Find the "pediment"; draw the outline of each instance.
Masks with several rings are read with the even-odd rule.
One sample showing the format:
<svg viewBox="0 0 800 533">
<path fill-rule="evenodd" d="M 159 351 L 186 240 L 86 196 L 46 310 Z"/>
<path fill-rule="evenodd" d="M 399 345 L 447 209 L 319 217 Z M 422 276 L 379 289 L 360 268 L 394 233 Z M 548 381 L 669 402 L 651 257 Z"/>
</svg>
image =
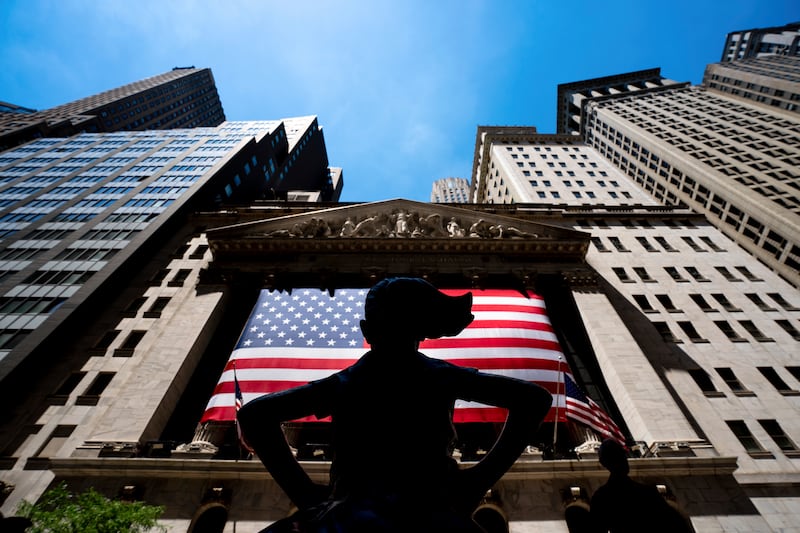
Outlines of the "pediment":
<svg viewBox="0 0 800 533">
<path fill-rule="evenodd" d="M 378 239 L 449 240 L 456 241 L 466 239 L 503 241 L 526 240 L 586 240 L 586 234 L 570 229 L 447 205 L 426 203 L 402 199 L 390 200 L 322 209 L 313 212 L 277 217 L 208 230 L 209 243 L 248 240 L 272 241 L 277 240 L 361 240 Z"/>
<path fill-rule="evenodd" d="M 357 286 L 386 275 L 433 275 L 442 284 L 454 286 L 465 283 L 492 283 L 497 286 L 525 286 L 539 274 L 569 272 L 583 268 L 590 239 L 590 234 L 563 227 L 495 214 L 491 206 L 477 205 L 462 207 L 397 199 L 370 203 L 346 205 L 287 215 L 278 214 L 278 206 L 264 206 L 264 217 L 256 220 L 259 205 L 248 209 L 249 221 L 207 230 L 206 235 L 213 257 L 203 280 L 209 283 L 236 279 L 273 288 Z"/>
</svg>

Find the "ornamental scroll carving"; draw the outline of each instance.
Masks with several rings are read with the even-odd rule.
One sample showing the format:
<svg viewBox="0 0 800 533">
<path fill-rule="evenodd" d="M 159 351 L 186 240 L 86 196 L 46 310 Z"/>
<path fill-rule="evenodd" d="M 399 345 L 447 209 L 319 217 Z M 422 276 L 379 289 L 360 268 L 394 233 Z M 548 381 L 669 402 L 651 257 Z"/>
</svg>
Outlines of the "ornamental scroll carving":
<svg viewBox="0 0 800 533">
<path fill-rule="evenodd" d="M 427 214 L 402 209 L 389 213 L 381 213 L 360 217 L 347 216 L 342 219 L 314 217 L 296 223 L 290 228 L 265 232 L 263 236 L 275 238 L 437 238 L 459 239 L 463 238 L 486 239 L 522 239 L 539 238 L 538 234 L 527 232 L 513 226 L 484 220 L 468 221 L 454 216 L 446 218 L 437 213 Z"/>
</svg>

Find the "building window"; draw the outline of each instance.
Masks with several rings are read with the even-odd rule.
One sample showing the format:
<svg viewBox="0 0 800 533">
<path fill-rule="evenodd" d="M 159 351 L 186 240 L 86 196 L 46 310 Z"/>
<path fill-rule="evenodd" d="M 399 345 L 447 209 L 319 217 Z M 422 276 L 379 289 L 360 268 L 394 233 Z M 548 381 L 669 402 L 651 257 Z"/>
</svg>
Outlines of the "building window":
<svg viewBox="0 0 800 533">
<path fill-rule="evenodd" d="M 760 310 L 765 311 L 777 311 L 777 309 L 771 306 L 765 302 L 756 294 L 752 293 L 745 294 L 745 296 L 753 302 Z"/>
<path fill-rule="evenodd" d="M 742 311 L 741 309 L 732 304 L 724 294 L 717 293 L 711 295 L 723 308 L 725 311 L 732 312 L 738 312 Z"/>
<path fill-rule="evenodd" d="M 748 342 L 745 338 L 740 336 L 733 328 L 728 321 L 721 320 L 719 321 L 714 321 L 715 325 L 717 325 L 722 332 L 727 336 L 727 338 L 733 342 Z"/>
<path fill-rule="evenodd" d="M 740 396 L 755 396 L 755 394 L 744 386 L 735 375 L 731 368 L 725 367 L 715 368 L 715 370 L 735 395 Z"/>
<path fill-rule="evenodd" d="M 656 236 L 658 237 L 655 237 L 656 242 L 666 251 L 669 252 L 678 252 L 679 250 L 673 247 L 668 243 L 664 237 Z"/>
<path fill-rule="evenodd" d="M 14 428 L 17 430 L 15 435 L 10 440 L 6 442 L 6 446 L 0 453 L 0 469 L 5 470 L 13 468 L 14 464 L 16 463 L 18 452 L 27 446 L 39 432 L 43 426 L 39 424 L 33 425 L 25 425 L 19 428 Z"/>
<path fill-rule="evenodd" d="M 752 434 L 743 420 L 730 420 L 725 422 L 750 456 L 756 458 L 773 458 L 774 456 L 763 448 L 757 440 Z"/>
<path fill-rule="evenodd" d="M 170 297 L 157 297 L 153 303 L 150 307 L 144 314 L 144 318 L 159 318 L 162 312 L 170 300 Z"/>
<path fill-rule="evenodd" d="M 150 285 L 156 286 L 160 285 L 169 273 L 169 269 L 160 269 L 150 280 Z"/>
<path fill-rule="evenodd" d="M 681 236 L 682 240 L 688 244 L 695 252 L 705 252 L 708 250 L 706 250 L 697 244 L 691 237 L 687 236 Z"/>
<path fill-rule="evenodd" d="M 677 312 L 681 312 L 681 310 L 675 307 L 669 296 L 665 294 L 656 295 L 656 298 L 667 311 L 671 313 Z"/>
<path fill-rule="evenodd" d="M 700 273 L 696 267 L 689 266 L 684 268 L 690 275 L 694 279 L 699 282 L 709 282 L 710 280 Z"/>
<path fill-rule="evenodd" d="M 208 250 L 208 244 L 198 244 L 196 248 L 189 255 L 189 259 L 202 259 L 205 255 Z"/>
<path fill-rule="evenodd" d="M 646 313 L 655 313 L 658 311 L 652 307 L 645 295 L 633 295 L 633 297 L 638 306 Z"/>
<path fill-rule="evenodd" d="M 800 341 L 800 332 L 790 321 L 786 320 L 776 320 L 776 323 L 785 331 L 796 341 Z"/>
<path fill-rule="evenodd" d="M 119 330 L 112 330 L 106 332 L 99 340 L 90 350 L 90 355 L 95 356 L 104 356 L 106 351 L 111 344 L 116 339 L 120 332 Z"/>
<path fill-rule="evenodd" d="M 124 317 L 135 317 L 138 311 L 144 304 L 147 300 L 147 297 L 142 296 L 137 298 L 130 303 L 123 312 L 122 315 Z"/>
<path fill-rule="evenodd" d="M 676 267 L 664 267 L 664 269 L 670 276 L 674 281 L 679 282 L 688 282 L 688 280 L 682 276 Z"/>
<path fill-rule="evenodd" d="M 68 397 L 82 380 L 85 376 L 87 372 L 73 372 L 66 378 L 56 390 L 56 391 L 47 398 L 50 404 L 57 405 L 64 405 Z"/>
<path fill-rule="evenodd" d="M 772 299 L 787 311 L 800 311 L 800 307 L 799 309 L 787 301 L 781 294 L 777 293 L 768 293 L 768 296 Z"/>
<path fill-rule="evenodd" d="M 85 391 L 76 399 L 76 405 L 96 405 L 99 400 L 100 396 L 115 375 L 113 372 L 100 372 Z"/>
<path fill-rule="evenodd" d="M 683 341 L 673 333 L 666 322 L 651 322 L 661 336 L 665 342 L 682 343 Z"/>
<path fill-rule="evenodd" d="M 763 334 L 755 325 L 752 321 L 748 320 L 740 320 L 739 322 L 750 335 L 756 340 L 760 342 L 774 342 L 774 339 Z"/>
<path fill-rule="evenodd" d="M 185 281 L 188 277 L 191 272 L 191 269 L 179 269 L 173 277 L 168 283 L 168 287 L 178 287 L 182 286 Z"/>
<path fill-rule="evenodd" d="M 695 343 L 705 343 L 710 342 L 701 336 L 697 331 L 694 326 L 692 322 L 685 321 L 681 321 L 677 324 L 684 332 L 691 341 Z"/>
<path fill-rule="evenodd" d="M 800 381 L 800 367 L 796 366 L 785 366 L 786 370 L 797 380 Z"/>
<path fill-rule="evenodd" d="M 718 266 L 714 268 L 728 281 L 731 282 L 738 282 L 743 281 L 739 278 L 738 278 L 725 267 L 723 266 Z"/>
<path fill-rule="evenodd" d="M 636 239 L 646 251 L 651 252 L 657 252 L 660 251 L 650 244 L 646 237 L 641 236 L 637 236 Z"/>
<path fill-rule="evenodd" d="M 630 252 L 630 250 L 622 243 L 618 237 L 612 236 L 608 238 L 610 239 L 609 240 L 616 249 L 620 252 Z"/>
<path fill-rule="evenodd" d="M 703 236 L 698 237 L 715 252 L 723 252 L 726 250 L 720 247 L 709 238 L 711 237 Z"/>
<path fill-rule="evenodd" d="M 628 275 L 624 268 L 620 267 L 613 267 L 612 269 L 613 271 L 621 281 L 627 283 L 631 283 L 635 281 Z"/>
<path fill-rule="evenodd" d="M 114 357 L 131 357 L 136 347 L 147 332 L 144 330 L 133 330 L 128 335 L 125 340 L 114 352 Z"/>
<path fill-rule="evenodd" d="M 736 266 L 735 269 L 739 272 L 749 281 L 757 282 L 758 281 L 762 281 L 764 280 L 756 276 L 747 269 L 747 267 L 741 266 Z"/>
<path fill-rule="evenodd" d="M 775 388 L 779 393 L 786 395 L 799 395 L 800 391 L 794 390 L 780 377 L 775 369 L 771 367 L 757 367 L 757 369 Z"/>
<path fill-rule="evenodd" d="M 651 277 L 644 267 L 633 267 L 634 272 L 636 273 L 643 282 L 648 282 L 653 283 L 657 281 Z"/>
<path fill-rule="evenodd" d="M 689 294 L 690 298 L 698 305 L 699 308 L 705 312 L 717 312 L 717 310 L 709 304 L 701 294 Z"/>
<path fill-rule="evenodd" d="M 758 420 L 759 423 L 769 436 L 788 457 L 800 457 L 800 452 L 793 441 L 785 432 L 776 420 Z"/>
<path fill-rule="evenodd" d="M 610 252 L 610 250 L 603 244 L 602 240 L 598 237 L 591 237 L 591 241 L 592 243 L 599 252 Z"/>
<path fill-rule="evenodd" d="M 689 369 L 688 372 L 705 396 L 710 397 L 723 397 L 726 395 L 722 392 L 717 390 L 710 377 L 706 371 L 697 367 L 696 369 Z"/>
</svg>

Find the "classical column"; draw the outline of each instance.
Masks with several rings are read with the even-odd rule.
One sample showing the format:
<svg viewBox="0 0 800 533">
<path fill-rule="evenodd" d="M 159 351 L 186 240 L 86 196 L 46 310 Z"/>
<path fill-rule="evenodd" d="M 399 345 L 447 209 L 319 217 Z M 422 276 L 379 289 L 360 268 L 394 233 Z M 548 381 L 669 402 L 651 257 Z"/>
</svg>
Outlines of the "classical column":
<svg viewBox="0 0 800 533">
<path fill-rule="evenodd" d="M 693 429 L 648 359 L 605 294 L 598 288 L 592 275 L 578 273 L 567 277 L 577 307 L 609 390 L 635 440 L 644 441 L 650 446 L 662 442 L 697 442 L 702 440 Z"/>
</svg>

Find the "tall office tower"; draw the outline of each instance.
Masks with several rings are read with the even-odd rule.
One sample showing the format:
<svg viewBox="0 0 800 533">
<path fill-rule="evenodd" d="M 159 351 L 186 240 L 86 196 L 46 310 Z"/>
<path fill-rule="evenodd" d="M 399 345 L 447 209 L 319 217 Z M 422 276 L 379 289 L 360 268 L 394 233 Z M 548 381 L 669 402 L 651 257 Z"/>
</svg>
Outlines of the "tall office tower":
<svg viewBox="0 0 800 533">
<path fill-rule="evenodd" d="M 706 216 L 728 236 L 796 286 L 800 284 L 800 201 L 798 197 L 798 163 L 800 159 L 800 118 L 796 113 L 744 99 L 704 87 L 667 87 L 644 94 L 634 94 L 594 99 L 584 102 L 585 118 L 580 135 L 609 161 L 632 178 L 651 195 L 665 205 L 685 205 Z"/>
<path fill-rule="evenodd" d="M 536 134 L 534 128 L 479 127 L 472 178 L 473 201 L 503 208 L 496 213 L 521 218 L 528 216 L 588 233 L 591 243 L 584 259 L 591 274 L 576 274 L 571 296 L 580 318 L 576 327 L 586 332 L 588 343 L 574 348 L 573 368 L 583 368 L 582 382 L 587 390 L 604 381 L 609 392 L 595 391 L 596 397 L 614 401 L 633 439 L 662 457 L 673 451 L 684 455 L 689 470 L 702 463 L 701 456 L 733 459 L 737 467 L 710 484 L 724 483 L 728 475 L 748 503 L 738 511 L 736 520 L 713 512 L 703 516 L 694 513 L 707 504 L 680 490 L 709 482 L 686 478 L 667 468 L 663 482 L 693 521 L 695 531 L 735 531 L 734 522 L 748 523 L 747 530 L 774 531 L 797 518 L 788 507 L 800 502 L 798 493 L 782 493 L 780 480 L 800 474 L 795 459 L 800 456 L 800 416 L 794 397 L 800 393 L 800 372 L 795 355 L 800 349 L 800 293 L 699 215 L 684 207 L 662 205 L 614 163 L 615 155 L 602 144 L 596 149 L 575 136 Z M 673 110 L 680 115 L 685 97 L 672 101 Z M 629 141 L 609 131 L 609 136 L 624 146 Z M 592 490 L 581 480 L 572 492 L 580 496 L 580 488 Z M 569 340 L 582 338 L 576 330 L 564 334 Z M 650 459 L 633 461 L 643 469 Z M 659 99 L 659 94 L 636 98 Z"/>
<path fill-rule="evenodd" d="M 712 89 L 764 103 L 771 106 L 795 112 L 800 112 L 800 56 L 769 55 L 753 59 L 746 59 L 707 65 L 702 85 Z"/>
<path fill-rule="evenodd" d="M 433 183 L 430 199 L 432 203 L 467 203 L 469 200 L 469 181 L 463 178 L 450 177 L 437 180 Z"/>
<path fill-rule="evenodd" d="M 655 201 L 637 187 L 631 185 L 622 172 L 600 156 L 597 151 L 579 141 L 578 137 L 571 135 L 536 134 L 536 128 L 506 127 L 488 127 L 480 126 L 478 130 L 472 174 L 472 186 L 471 195 L 473 203 L 492 204 L 505 204 L 524 203 L 558 205 L 583 205 L 590 206 L 597 203 L 614 206 L 641 205 L 658 205 Z"/>
<path fill-rule="evenodd" d="M 21 364 L 37 365 L 40 357 L 51 358 L 61 332 L 92 311 L 99 295 L 124 279 L 143 251 L 170 232 L 175 220 L 196 209 L 207 209 L 244 198 L 249 200 L 274 196 L 274 190 L 312 189 L 312 177 L 324 199 L 336 199 L 338 193 L 330 189 L 324 141 L 315 116 L 276 121 L 250 122 L 227 122 L 215 128 L 178 129 L 160 132 L 124 132 L 105 134 L 80 134 L 67 139 L 41 139 L 0 154 L 0 271 L 0 379 L 9 379 Z"/>
<path fill-rule="evenodd" d="M 0 151 L 37 138 L 46 137 L 64 137 L 81 132 L 139 131 L 144 130 L 216 126 L 226 120 L 211 70 L 191 67 L 181 68 L 176 67 L 171 71 L 42 111 L 34 111 L 9 104 L 0 106 Z M 19 113 L 20 109 L 26 109 L 26 113 Z"/>
<path fill-rule="evenodd" d="M 585 107 L 588 102 L 599 99 L 632 93 L 646 93 L 668 86 L 684 86 L 688 83 L 683 84 L 661 77 L 660 68 L 655 68 L 623 74 L 592 79 L 559 85 L 557 99 L 557 133 L 568 134 L 576 134 L 582 131 L 585 118 Z"/>
<path fill-rule="evenodd" d="M 731 62 L 751 58 L 761 57 L 772 54 L 795 56 L 800 55 L 800 23 L 791 23 L 783 26 L 736 31 L 728 33 L 722 55 L 721 62 Z"/>
</svg>

